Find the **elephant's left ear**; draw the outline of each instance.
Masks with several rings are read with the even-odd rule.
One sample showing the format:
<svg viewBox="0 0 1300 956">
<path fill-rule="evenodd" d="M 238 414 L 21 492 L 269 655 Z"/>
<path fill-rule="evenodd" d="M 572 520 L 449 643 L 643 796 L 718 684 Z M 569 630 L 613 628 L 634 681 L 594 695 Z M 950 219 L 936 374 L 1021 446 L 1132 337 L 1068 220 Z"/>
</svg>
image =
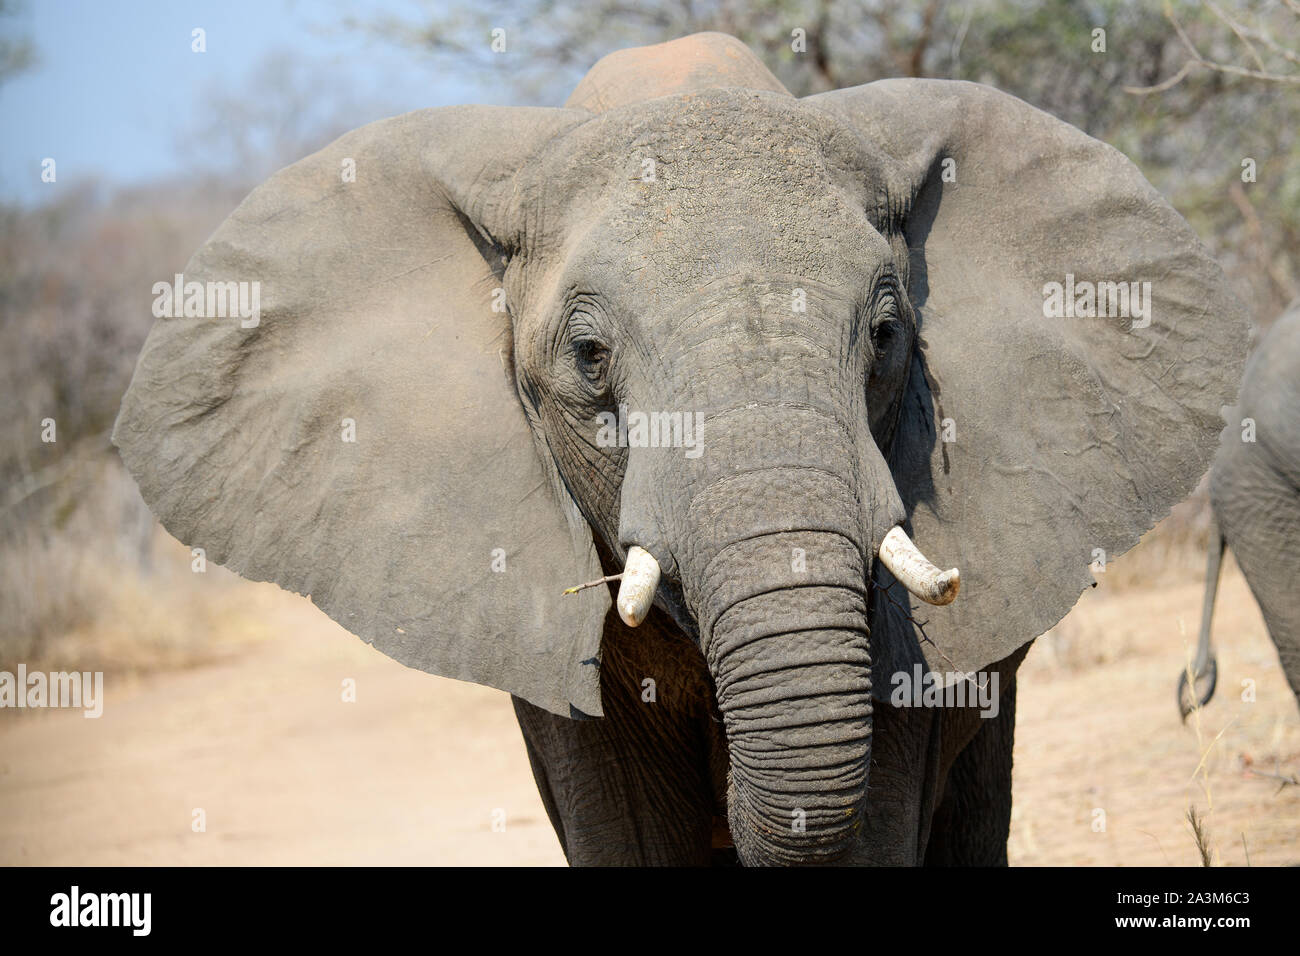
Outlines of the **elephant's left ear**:
<svg viewBox="0 0 1300 956">
<path fill-rule="evenodd" d="M 887 80 L 806 100 L 855 129 L 898 173 L 886 187 L 910 254 L 909 292 L 918 312 L 920 341 L 889 456 L 919 546 L 945 567 L 960 567 L 963 587 L 954 605 L 928 612 L 926 658 L 937 671 L 974 670 L 1002 658 L 1058 622 L 1106 563 L 1129 549 L 1205 472 L 1222 426 L 1219 408 L 1234 401 L 1247 345 L 1248 325 L 1221 271 L 1183 221 L 1121 153 L 1009 95 L 976 84 L 933 80 Z"/>
<path fill-rule="evenodd" d="M 518 233 L 509 218 L 517 170 L 543 145 L 589 117 L 584 112 L 458 106 L 418 112 L 366 126 L 274 176 L 251 194 L 190 261 L 181 280 L 160 276 L 154 313 L 166 315 L 150 333 L 115 428 L 114 440 L 147 501 L 171 533 L 242 575 L 305 594 L 343 626 L 407 666 L 505 689 L 555 713 L 601 713 L 597 659 L 609 597 L 603 588 L 565 599 L 561 590 L 602 574 L 588 528 L 538 449 L 513 385 L 511 327 L 499 277 L 501 256 L 493 237 Z"/>
</svg>

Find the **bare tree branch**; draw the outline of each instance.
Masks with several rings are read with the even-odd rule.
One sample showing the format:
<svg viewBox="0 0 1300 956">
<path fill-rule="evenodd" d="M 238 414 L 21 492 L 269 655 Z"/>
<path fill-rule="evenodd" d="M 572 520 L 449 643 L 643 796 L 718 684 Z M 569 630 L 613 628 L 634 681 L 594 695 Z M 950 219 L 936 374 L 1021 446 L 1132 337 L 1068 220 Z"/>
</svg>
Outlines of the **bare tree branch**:
<svg viewBox="0 0 1300 956">
<path fill-rule="evenodd" d="M 1206 0 L 1206 5 L 1216 17 L 1228 26 L 1247 48 L 1254 59 L 1259 70 L 1263 72 L 1267 72 L 1267 67 L 1259 56 L 1258 52 L 1245 34 L 1242 27 L 1230 18 L 1214 3 Z"/>
<path fill-rule="evenodd" d="M 1141 87 L 1123 86 L 1124 92 L 1135 95 L 1145 95 L 1163 92 L 1172 88 L 1180 83 L 1191 73 L 1202 65 L 1196 61 L 1188 60 L 1174 75 L 1158 84 L 1147 87 Z"/>
<path fill-rule="evenodd" d="M 1146 95 L 1163 92 L 1175 86 L 1197 69 L 1205 69 L 1224 74 L 1262 80 L 1268 82 L 1300 85 L 1300 74 L 1292 75 L 1273 72 L 1268 69 L 1251 40 L 1259 42 L 1289 62 L 1300 64 L 1300 54 L 1279 45 L 1265 32 L 1239 23 L 1227 15 L 1211 0 L 1203 0 L 1204 5 L 1246 45 L 1259 69 L 1251 69 L 1207 59 L 1201 54 L 1166 0 L 1163 12 L 1174 28 L 1178 37 L 1191 57 L 1174 76 L 1154 86 L 1142 87 L 1123 86 L 1124 92 L 1135 95 Z M 1285 0 L 1288 7 L 1300 14 L 1300 0 Z"/>
</svg>

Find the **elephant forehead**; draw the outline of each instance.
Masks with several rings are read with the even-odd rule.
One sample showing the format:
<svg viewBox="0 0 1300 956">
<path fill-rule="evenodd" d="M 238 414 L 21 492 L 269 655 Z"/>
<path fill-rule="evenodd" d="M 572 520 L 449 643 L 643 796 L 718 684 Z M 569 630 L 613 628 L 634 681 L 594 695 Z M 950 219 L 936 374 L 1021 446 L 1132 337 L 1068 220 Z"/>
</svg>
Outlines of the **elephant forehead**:
<svg viewBox="0 0 1300 956">
<path fill-rule="evenodd" d="M 824 197 L 803 204 L 786 200 L 752 203 L 696 202 L 669 194 L 656 203 L 640 202 L 607 208 L 577 249 L 578 260 L 604 262 L 604 274 L 621 274 L 653 295 L 660 290 L 684 290 L 723 280 L 745 279 L 764 282 L 809 282 L 851 291 L 880 269 L 890 255 L 890 246 L 871 226 L 863 214 L 847 204 Z"/>
<path fill-rule="evenodd" d="M 572 131 L 561 149 L 589 156 L 614 174 L 608 178 L 609 185 L 626 187 L 647 198 L 653 198 L 654 188 L 697 191 L 704 196 L 731 195 L 743 189 L 772 197 L 791 187 L 812 187 L 863 167 L 872 150 L 858 135 L 820 112 L 803 108 L 788 96 L 754 91 L 712 90 L 699 93 L 682 94 L 630 105 L 599 116 Z"/>
<path fill-rule="evenodd" d="M 803 107 L 787 96 L 747 90 L 713 90 L 659 98 L 599 114 L 553 142 L 530 170 L 531 179 L 515 194 L 521 199 L 542 197 L 543 214 L 530 222 L 551 230 L 569 258 L 600 266 L 601 274 L 622 273 L 647 293 L 665 287 L 693 286 L 749 273 L 758 278 L 802 277 L 836 287 L 859 282 L 889 257 L 890 246 L 873 227 L 869 210 L 880 208 L 889 188 L 886 162 L 856 134 L 825 114 Z"/>
</svg>

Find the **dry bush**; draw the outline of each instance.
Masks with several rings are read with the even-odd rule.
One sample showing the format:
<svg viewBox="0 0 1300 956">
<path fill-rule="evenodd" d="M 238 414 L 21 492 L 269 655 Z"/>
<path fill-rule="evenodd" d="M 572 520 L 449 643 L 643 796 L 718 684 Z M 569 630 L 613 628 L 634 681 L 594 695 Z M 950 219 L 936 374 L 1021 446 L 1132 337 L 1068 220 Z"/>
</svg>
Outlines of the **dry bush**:
<svg viewBox="0 0 1300 956">
<path fill-rule="evenodd" d="M 208 188 L 201 192 L 159 187 L 104 200 L 93 187 L 71 192 L 55 203 L 34 210 L 0 209 L 0 377 L 7 383 L 7 411 L 0 433 L 0 666 L 47 664 L 108 670 L 137 669 L 198 659 L 218 624 L 215 616 L 223 572 L 190 574 L 187 552 L 156 548 L 160 531 L 107 439 L 142 343 L 152 323 L 152 285 L 182 270 L 189 255 L 239 200 L 235 191 Z M 42 442 L 42 420 L 56 421 L 56 442 Z"/>
<path fill-rule="evenodd" d="M 13 670 L 19 662 L 38 668 L 138 672 L 210 661 L 231 643 L 263 634 L 245 592 L 250 586 L 212 564 L 202 573 L 194 573 L 190 551 L 164 533 L 149 513 L 134 483 L 118 460 L 99 454 L 79 463 L 50 490 L 39 512 L 49 523 L 32 520 L 11 524 L 0 549 L 0 669 Z"/>
</svg>

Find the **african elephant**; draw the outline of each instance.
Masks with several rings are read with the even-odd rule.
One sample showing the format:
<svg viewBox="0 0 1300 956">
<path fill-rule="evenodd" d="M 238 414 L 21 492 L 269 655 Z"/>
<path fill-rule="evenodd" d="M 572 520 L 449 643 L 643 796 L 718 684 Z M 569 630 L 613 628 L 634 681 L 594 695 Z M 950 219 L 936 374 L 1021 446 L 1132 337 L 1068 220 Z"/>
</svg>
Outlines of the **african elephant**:
<svg viewBox="0 0 1300 956">
<path fill-rule="evenodd" d="M 1119 152 L 1006 94 L 965 82 L 893 79 L 796 100 L 739 40 L 709 33 L 605 57 L 560 108 L 451 107 L 420 111 L 366 126 L 277 174 L 246 199 L 175 280 L 189 315 L 158 321 L 145 346 L 114 432 L 124 460 L 168 531 L 239 573 L 302 593 L 355 634 L 409 666 L 510 691 L 542 799 L 570 863 L 1005 863 L 1016 669 L 1032 639 L 1060 619 L 1089 584 L 1097 550 L 1119 555 L 1189 490 L 1206 466 L 1242 365 L 1246 324 L 1218 269 L 1185 223 Z M 260 313 L 240 319 L 201 315 L 208 283 L 259 282 Z M 909 591 L 937 605 L 950 600 L 961 596 L 917 621 Z"/>
<path fill-rule="evenodd" d="M 1201 705 L 1212 697 L 1218 672 L 1209 637 L 1224 547 L 1230 546 L 1258 603 L 1292 691 L 1300 702 L 1300 592 L 1296 580 L 1300 569 L 1300 302 L 1296 302 L 1272 325 L 1258 343 L 1246 367 L 1238 404 L 1233 410 L 1211 467 L 1210 496 L 1213 516 L 1205 596 L 1197 656 L 1192 668 Z M 1186 672 L 1179 681 L 1179 704 L 1184 719 L 1191 712 Z"/>
</svg>

